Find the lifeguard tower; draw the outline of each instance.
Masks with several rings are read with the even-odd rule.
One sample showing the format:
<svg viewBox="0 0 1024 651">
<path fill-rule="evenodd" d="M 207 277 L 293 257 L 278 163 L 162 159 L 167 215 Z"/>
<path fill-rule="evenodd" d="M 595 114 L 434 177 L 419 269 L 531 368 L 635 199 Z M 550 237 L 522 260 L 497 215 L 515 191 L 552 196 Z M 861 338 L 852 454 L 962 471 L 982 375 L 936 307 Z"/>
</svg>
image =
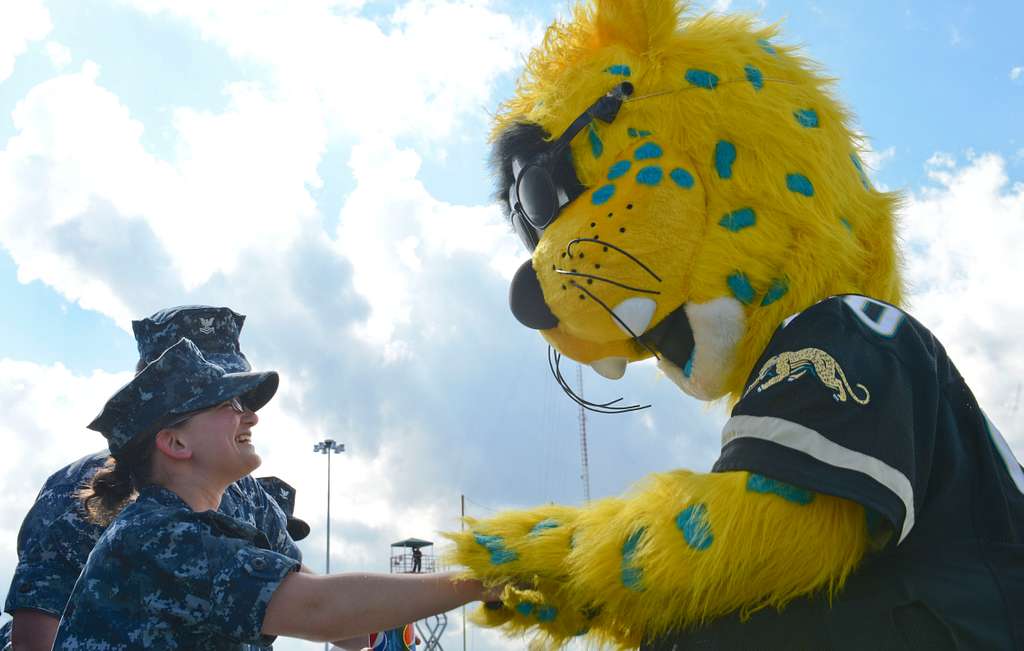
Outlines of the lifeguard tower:
<svg viewBox="0 0 1024 651">
<path fill-rule="evenodd" d="M 409 538 L 391 544 L 390 573 L 432 573 L 437 571 L 436 559 L 433 549 L 433 542 L 416 538 Z M 424 651 L 444 651 L 440 641 L 447 625 L 447 617 L 445 612 L 414 623 L 417 634 L 422 642 Z"/>
<path fill-rule="evenodd" d="M 391 573 L 432 573 L 436 571 L 436 563 L 433 548 L 433 542 L 416 538 L 409 538 L 391 544 Z M 420 562 L 417 567 L 416 556 L 420 557 Z"/>
</svg>

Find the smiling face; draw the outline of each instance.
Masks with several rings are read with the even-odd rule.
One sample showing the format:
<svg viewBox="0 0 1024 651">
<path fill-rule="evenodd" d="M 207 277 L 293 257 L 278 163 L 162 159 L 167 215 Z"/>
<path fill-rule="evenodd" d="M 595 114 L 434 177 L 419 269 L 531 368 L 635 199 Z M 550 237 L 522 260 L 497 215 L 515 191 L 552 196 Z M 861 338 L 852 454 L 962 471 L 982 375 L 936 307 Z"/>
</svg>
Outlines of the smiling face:
<svg viewBox="0 0 1024 651">
<path fill-rule="evenodd" d="M 713 16 L 681 21 L 674 3 L 601 0 L 592 7 L 575 10 L 573 22 L 551 26 L 543 46 L 532 54 L 517 93 L 497 119 L 494 158 L 499 178 L 496 195 L 504 199 L 519 167 L 542 153 L 598 97 L 626 79 L 635 87 L 611 123 L 594 121 L 571 141 L 571 151 L 551 171 L 556 183 L 582 185 L 542 233 L 530 261 L 517 275 L 511 291 L 512 309 L 524 324 L 537 328 L 557 350 L 608 377 L 622 376 L 626 363 L 659 354 L 660 365 L 685 391 L 705 400 L 738 393 L 749 370 L 781 320 L 834 293 L 860 293 L 898 303 L 900 287 L 893 237 L 893 195 L 873 191 L 865 177 L 846 113 L 829 94 L 826 81 L 790 49 L 770 44 L 771 29 L 757 29 L 747 18 Z"/>
<path fill-rule="evenodd" d="M 219 405 L 196 413 L 187 420 L 174 428 L 181 439 L 186 442 L 192 453 L 190 461 L 198 472 L 205 476 L 222 481 L 226 484 L 233 482 L 249 474 L 260 466 L 261 459 L 252 443 L 252 428 L 258 423 L 259 417 L 249 408 L 239 412 L 230 400 Z"/>
</svg>

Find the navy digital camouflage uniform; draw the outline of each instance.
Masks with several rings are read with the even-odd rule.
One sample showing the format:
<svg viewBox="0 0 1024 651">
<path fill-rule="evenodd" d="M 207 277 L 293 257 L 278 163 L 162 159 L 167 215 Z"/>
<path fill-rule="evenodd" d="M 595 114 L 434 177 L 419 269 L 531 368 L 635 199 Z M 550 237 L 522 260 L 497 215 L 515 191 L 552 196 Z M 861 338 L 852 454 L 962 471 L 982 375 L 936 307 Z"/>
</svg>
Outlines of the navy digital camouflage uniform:
<svg viewBox="0 0 1024 651">
<path fill-rule="evenodd" d="M 266 536 L 251 524 L 215 511 L 196 512 L 170 490 L 151 485 L 141 490 L 138 499 L 121 513 L 100 538 L 89 557 L 63 614 L 54 649 L 238 649 L 244 644 L 266 644 L 273 640 L 260 634 L 263 618 L 273 592 L 286 575 L 300 567 L 298 560 L 272 550 Z M 88 426 L 106 436 L 111 453 L 117 455 L 138 437 L 149 436 L 180 417 L 238 397 L 249 409 L 258 410 L 273 396 L 278 384 L 277 373 L 225 373 L 223 367 L 207 362 L 196 346 L 186 338 L 173 345 L 107 401 L 100 415 Z"/>
<path fill-rule="evenodd" d="M 282 580 L 301 565 L 294 559 L 271 550 L 265 536 L 254 527 L 215 511 L 195 512 L 172 491 L 151 485 L 111 524 L 94 549 L 64 613 L 54 648 L 87 651 L 124 651 L 141 648 L 196 651 L 238 649 L 241 643 L 268 644 L 274 640 L 260 633 L 270 599 Z"/>
<path fill-rule="evenodd" d="M 11 614 L 20 609 L 36 610 L 58 617 L 62 613 L 88 555 L 105 529 L 86 520 L 75 495 L 105 462 L 109 453 L 102 451 L 84 457 L 59 470 L 48 478 L 20 527 L 17 545 L 19 561 L 8 592 L 4 610 Z M 184 334 L 194 335 L 207 359 L 232 372 L 250 371 L 250 365 L 238 346 L 238 335 L 246 317 L 226 308 L 199 306 L 186 306 L 161 311 L 146 319 L 133 322 L 141 361 L 151 362 Z M 244 477 L 226 490 L 220 506 L 220 511 L 259 529 L 267 538 L 272 550 L 301 561 L 301 553 L 287 530 L 288 519 L 276 500 L 253 477 Z M 11 622 L 0 628 L 0 650 L 9 642 Z"/>
<path fill-rule="evenodd" d="M 19 561 L 6 599 L 5 612 L 12 613 L 20 608 L 34 609 L 59 617 L 90 552 L 103 532 L 105 527 L 87 521 L 74 494 L 105 463 L 109 453 L 105 450 L 82 458 L 57 472 L 48 479 L 23 523 L 18 538 Z M 271 549 L 301 562 L 301 553 L 287 530 L 287 517 L 279 505 L 257 480 L 248 475 L 227 488 L 221 502 L 220 511 L 260 530 L 267 538 Z"/>
<path fill-rule="evenodd" d="M 287 531 L 293 540 L 298 541 L 307 537 L 310 532 L 310 526 L 303 520 L 294 516 L 296 489 L 279 478 L 270 476 L 256 479 L 266 492 L 275 500 L 287 517 Z"/>
</svg>

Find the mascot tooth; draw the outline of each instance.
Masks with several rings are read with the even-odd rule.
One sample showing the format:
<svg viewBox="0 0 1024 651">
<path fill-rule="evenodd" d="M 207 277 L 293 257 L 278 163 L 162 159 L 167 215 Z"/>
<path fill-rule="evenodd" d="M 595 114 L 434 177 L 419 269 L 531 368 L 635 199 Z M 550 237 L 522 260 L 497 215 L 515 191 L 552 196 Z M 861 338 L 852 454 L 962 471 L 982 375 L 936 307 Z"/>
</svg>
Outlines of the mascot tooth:
<svg viewBox="0 0 1024 651">
<path fill-rule="evenodd" d="M 723 431 L 721 455 L 709 473 L 678 470 L 642 478 L 629 493 L 576 508 L 550 505 L 469 522 L 466 533 L 452 533 L 454 561 L 488 584 L 507 584 L 502 600 L 478 611 L 477 621 L 512 634 L 534 633 L 533 645 L 558 646 L 578 635 L 623 649 L 1024 649 L 1024 472 L 934 336 L 903 310 L 894 213 L 900 197 L 873 189 L 861 161 L 858 138 L 829 81 L 795 49 L 775 42 L 776 30 L 739 15 L 693 16 L 672 0 L 592 0 L 549 28 L 542 44 L 530 55 L 516 93 L 498 112 L 494 133 L 495 198 L 503 203 L 516 234 L 532 254 L 512 279 L 509 306 L 523 325 L 537 330 L 555 350 L 611 378 L 621 377 L 627 364 L 657 355 L 659 368 L 684 391 L 701 400 L 726 399 L 733 409 Z"/>
<path fill-rule="evenodd" d="M 590 365 L 593 370 L 605 378 L 614 380 L 620 379 L 624 376 L 628 360 L 623 357 L 610 357 L 592 362 Z"/>
<path fill-rule="evenodd" d="M 635 297 L 624 300 L 612 310 L 616 322 L 626 335 L 637 336 L 644 333 L 649 325 L 657 307 L 657 303 L 649 298 L 639 297 Z"/>
</svg>

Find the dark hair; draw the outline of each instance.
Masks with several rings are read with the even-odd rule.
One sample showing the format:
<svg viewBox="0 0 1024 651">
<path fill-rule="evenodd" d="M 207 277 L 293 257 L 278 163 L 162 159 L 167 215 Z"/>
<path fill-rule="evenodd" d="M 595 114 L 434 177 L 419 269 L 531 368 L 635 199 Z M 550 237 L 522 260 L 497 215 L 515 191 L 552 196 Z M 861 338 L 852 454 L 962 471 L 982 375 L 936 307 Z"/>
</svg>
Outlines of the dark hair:
<svg viewBox="0 0 1024 651">
<path fill-rule="evenodd" d="M 135 374 L 138 375 L 147 365 L 144 359 L 140 358 L 137 363 L 135 369 Z"/>
<path fill-rule="evenodd" d="M 87 517 L 91 522 L 106 526 L 136 497 L 139 489 L 151 483 L 151 462 L 156 440 L 155 433 L 132 442 L 115 456 L 109 456 L 104 464 L 85 485 L 80 488 L 77 494 Z"/>
</svg>

